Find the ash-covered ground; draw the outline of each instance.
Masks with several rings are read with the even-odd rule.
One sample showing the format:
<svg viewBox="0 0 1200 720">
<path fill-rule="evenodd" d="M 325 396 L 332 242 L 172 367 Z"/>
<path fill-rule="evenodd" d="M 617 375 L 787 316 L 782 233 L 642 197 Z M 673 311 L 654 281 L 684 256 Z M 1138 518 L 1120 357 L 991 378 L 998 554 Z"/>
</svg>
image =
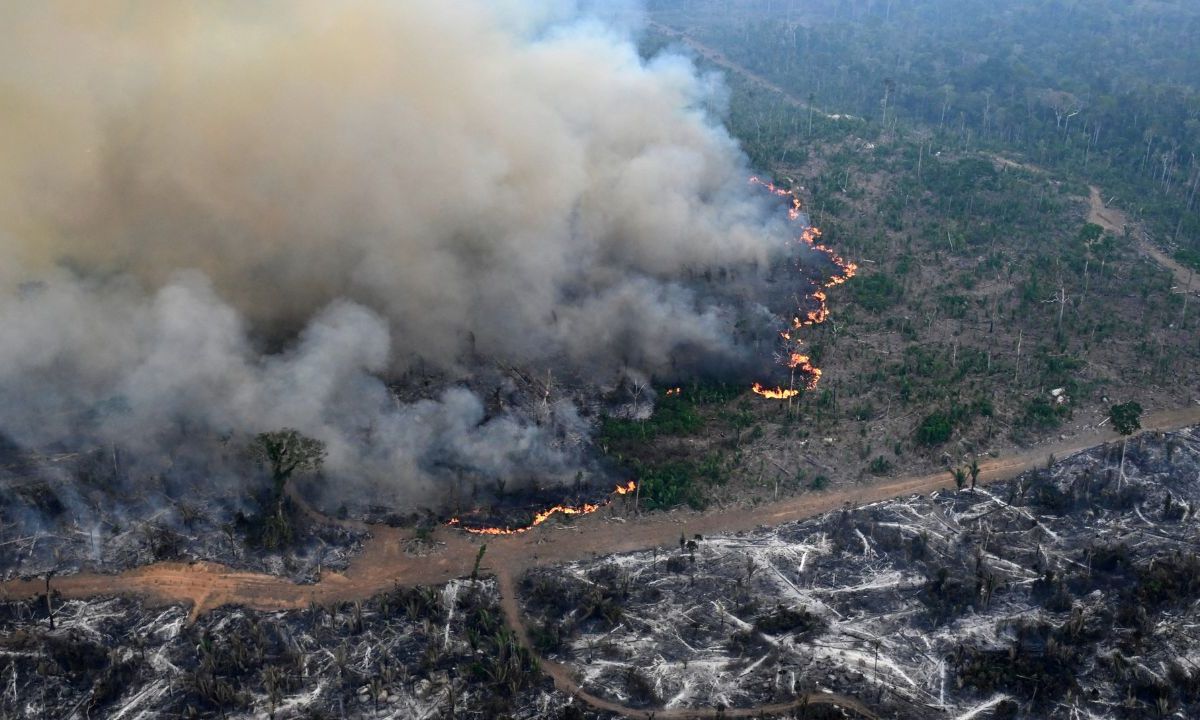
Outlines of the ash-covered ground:
<svg viewBox="0 0 1200 720">
<path fill-rule="evenodd" d="M 190 622 L 186 607 L 159 608 L 124 599 L 52 602 L 54 620 L 52 628 L 44 598 L 0 604 L 0 717 L 5 718 L 353 718 L 425 719 L 430 718 L 601 718 L 557 691 L 504 625 L 493 581 L 464 579 L 436 588 L 398 589 L 362 602 L 290 612 L 263 613 L 224 607 Z"/>
<path fill-rule="evenodd" d="M 890 718 L 1187 718 L 1200 716 L 1200 516 L 1200 430 L 1131 439 L 1120 479 L 1121 444 L 1078 455 L 1007 483 L 886 502 L 741 536 L 709 538 L 681 535 L 680 546 L 533 571 L 522 581 L 521 592 L 533 640 L 543 653 L 576 669 L 584 687 L 604 697 L 637 707 L 748 707 L 789 699 L 806 690 L 826 690 L 857 697 Z"/>
<path fill-rule="evenodd" d="M 248 466 L 246 476 L 235 481 L 215 474 L 206 481 L 188 473 L 181 478 L 165 465 L 161 472 L 129 471 L 120 450 L 112 447 L 88 452 L 35 453 L 10 447 L 0 448 L 0 578 L 76 573 L 81 570 L 116 572 L 162 560 L 214 560 L 238 568 L 288 576 L 298 581 L 314 581 L 320 569 L 343 569 L 364 540 L 367 532 L 339 525 L 306 512 L 289 499 L 285 505 L 292 520 L 292 539 L 268 546 L 261 540 L 261 518 L 270 507 L 265 482 L 253 466 Z M 204 448 L 218 456 L 224 448 L 216 443 Z"/>
</svg>

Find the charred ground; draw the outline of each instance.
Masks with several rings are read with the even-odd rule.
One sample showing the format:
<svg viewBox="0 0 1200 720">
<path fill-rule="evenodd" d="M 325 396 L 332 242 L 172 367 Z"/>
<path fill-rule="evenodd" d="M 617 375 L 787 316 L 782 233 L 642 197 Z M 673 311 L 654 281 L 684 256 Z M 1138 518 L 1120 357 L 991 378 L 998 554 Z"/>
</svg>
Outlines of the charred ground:
<svg viewBox="0 0 1200 720">
<path fill-rule="evenodd" d="M 359 520 L 419 527 L 418 544 L 451 515 L 478 525 L 518 526 L 546 505 L 594 502 L 628 477 L 641 483 L 632 512 L 738 505 L 952 467 L 1100 428 L 1112 403 L 1135 399 L 1152 409 L 1192 405 L 1200 382 L 1195 290 L 1154 252 L 1194 263 L 1196 173 L 1180 123 L 1155 120 L 1194 102 L 1194 94 L 1142 90 L 1061 134 L 1050 104 L 1076 99 L 1049 86 L 993 94 L 978 77 L 965 84 L 963 108 L 942 123 L 954 88 L 919 99 L 908 64 L 899 85 L 880 76 L 881 118 L 864 78 L 893 65 L 893 57 L 871 64 L 872 37 L 903 38 L 871 2 L 845 11 L 869 32 L 820 29 L 820 21 L 756 17 L 751 3 L 652 2 L 646 49 L 684 43 L 728 78 L 732 97 L 726 122 L 758 168 L 797 194 L 830 245 L 862 267 L 853 283 L 830 293 L 831 321 L 805 331 L 806 352 L 826 371 L 819 386 L 790 403 L 765 402 L 748 392 L 749 381 L 787 382 L 757 316 L 736 330 L 760 367 L 748 373 L 745 359 L 697 369 L 684 351 L 670 372 L 568 377 L 542 367 L 495 366 L 466 339 L 468 370 L 452 378 L 417 366 L 392 384 L 388 401 L 435 401 L 448 385 L 467 388 L 481 399 L 480 425 L 513 412 L 570 460 L 497 476 L 454 457 L 435 457 L 436 500 L 426 504 L 363 493 L 349 502 L 333 476 L 298 477 L 283 507 L 295 532 L 285 544 L 263 540 L 275 503 L 269 478 L 244 455 L 244 439 L 193 436 L 186 455 L 147 460 L 114 446 L 25 450 L 0 444 L 0 574 L 45 576 L 88 568 L 108 572 L 162 560 L 207 560 L 307 581 L 345 566 L 368 532 Z M 854 695 L 895 717 L 1073 717 L 1076 709 L 1107 717 L 1195 715 L 1200 684 L 1190 618 L 1197 612 L 1196 437 L 1194 432 L 1132 442 L 1124 481 L 1114 478 L 1115 449 L 1084 455 L 998 487 L 884 503 L 737 538 L 680 537 L 679 547 L 532 572 L 522 585 L 534 648 L 577 669 L 586 688 L 633 707 L 752 706 L 823 688 Z M 0 627 L 0 708 L 4 717 L 119 715 L 437 716 L 594 717 L 548 685 L 500 622 L 493 585 L 472 580 L 430 590 L 398 590 L 361 603 L 280 614 L 219 608 L 189 625 L 186 610 L 150 608 L 125 600 L 8 603 Z M 782 264 L 758 285 L 759 299 L 784 308 L 805 302 Z M 1132 221 L 1095 225 L 1095 182 L 1129 212 Z M 720 269 L 679 279 L 700 296 L 716 295 L 734 276 Z M 797 73 L 798 33 L 823 56 L 827 72 Z M 1120 127 L 1132 142 L 1099 148 L 1088 138 L 1101 127 Z M 798 88 L 812 77 L 834 89 L 823 98 Z M 998 67 L 970 52 L 971 68 Z"/>
<path fill-rule="evenodd" d="M 4 687 L 0 709 L 2 717 L 241 717 L 316 718 L 435 717 L 486 718 L 588 718 L 609 717 L 580 709 L 542 677 L 535 660 L 503 623 L 492 581 L 460 580 L 443 587 L 395 590 L 359 603 L 346 603 L 287 613 L 262 613 L 233 608 L 212 612 L 193 622 L 182 607 L 154 608 L 123 599 L 53 602 L 51 624 L 45 597 L 0 605 Z"/>
<path fill-rule="evenodd" d="M 1200 437 L 1194 431 L 1135 439 L 1129 446 L 1123 481 L 1119 474 L 1120 445 L 1089 452 L 997 485 L 849 508 L 806 522 L 742 535 L 706 538 L 681 535 L 678 546 L 529 572 L 520 587 L 536 647 L 580 672 L 584 687 L 631 706 L 753 707 L 812 690 L 834 691 L 873 701 L 887 717 L 1076 717 L 1079 711 L 1102 717 L 1191 716 L 1200 702 L 1200 670 L 1190 618 L 1200 605 L 1197 477 L 1200 473 Z"/>
<path fill-rule="evenodd" d="M 1200 437 L 1194 431 L 1140 436 L 1129 443 L 1123 480 L 1117 443 L 992 486 L 900 499 L 835 512 L 807 521 L 731 536 L 680 535 L 678 546 L 533 570 L 519 584 L 531 649 L 573 672 L 586 691 L 625 706 L 674 708 L 754 707 L 821 690 L 854 697 L 887 717 L 1073 717 L 1076 709 L 1113 717 L 1189 714 L 1200 700 L 1191 618 L 1200 600 L 1196 554 Z M 188 716 L 369 717 L 598 717 L 550 687 L 497 603 L 495 583 L 475 576 L 435 588 L 394 589 L 368 599 L 273 614 L 225 607 L 191 620 L 183 607 L 151 608 L 127 599 L 63 600 L 53 594 L 3 604 L 3 710 L 12 717 L 163 712 Z M 836 716 L 836 709 L 813 706 L 804 717 Z"/>
</svg>

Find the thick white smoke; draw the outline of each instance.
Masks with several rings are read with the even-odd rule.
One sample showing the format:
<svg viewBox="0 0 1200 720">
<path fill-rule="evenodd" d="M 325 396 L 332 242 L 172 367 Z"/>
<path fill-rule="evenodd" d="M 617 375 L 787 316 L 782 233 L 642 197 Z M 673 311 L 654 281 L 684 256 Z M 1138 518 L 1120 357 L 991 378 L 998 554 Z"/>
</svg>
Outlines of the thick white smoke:
<svg viewBox="0 0 1200 720">
<path fill-rule="evenodd" d="M 714 362 L 736 362 L 744 353 L 734 327 L 757 311 L 738 297 L 782 250 L 787 233 L 747 184 L 743 155 L 710 113 L 721 93 L 680 56 L 641 59 L 628 32 L 628 4 L 599 16 L 566 2 L 457 0 L 135 2 L 131 0 L 51 1 L 0 6 L 0 339 L 0 431 L 26 446 L 112 441 L 154 452 L 195 433 L 250 433 L 290 425 L 329 443 L 331 472 L 368 480 L 401 502 L 443 480 L 449 467 L 491 478 L 532 471 L 569 477 L 577 461 L 551 435 L 578 424 L 570 408 L 560 405 L 554 431 L 504 416 L 484 421 L 483 403 L 462 389 L 411 406 L 398 405 L 381 379 L 420 364 L 452 376 L 470 371 L 472 357 L 611 374 L 625 367 L 660 373 L 698 355 Z M 697 292 L 695 279 L 728 268 L 744 280 Z"/>
</svg>

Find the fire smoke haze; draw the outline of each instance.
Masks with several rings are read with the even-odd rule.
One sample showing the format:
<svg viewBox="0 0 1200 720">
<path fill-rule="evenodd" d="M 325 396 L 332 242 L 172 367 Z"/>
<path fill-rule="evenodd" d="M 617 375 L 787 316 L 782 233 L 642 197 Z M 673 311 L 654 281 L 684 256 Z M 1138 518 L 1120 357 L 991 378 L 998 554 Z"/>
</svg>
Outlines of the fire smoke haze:
<svg viewBox="0 0 1200 720">
<path fill-rule="evenodd" d="M 481 400 L 463 389 L 408 406 L 396 404 L 379 377 L 397 375 L 419 363 L 453 378 L 470 373 L 472 355 L 519 365 L 545 363 L 610 380 L 622 368 L 662 374 L 683 356 L 734 364 L 747 352 L 732 330 L 745 315 L 766 312 L 744 301 L 751 280 L 701 294 L 686 280 L 709 269 L 741 267 L 743 279 L 761 275 L 784 248 L 788 230 L 747 182 L 743 155 L 719 124 L 720 86 L 679 56 L 639 57 L 629 31 L 637 9 L 600 4 L 607 18 L 570 3 L 403 0 L 396 2 L 90 2 L 6 3 L 0 22 L 0 432 L 26 447 L 115 441 L 152 455 L 186 432 L 249 433 L 291 425 L 328 442 L 330 471 L 377 481 L 399 501 L 441 479 L 432 466 L 451 465 L 496 478 L 533 469 L 566 476 L 576 464 L 547 434 L 580 425 L 570 406 L 560 404 L 556 431 L 505 415 L 486 419 Z"/>
</svg>

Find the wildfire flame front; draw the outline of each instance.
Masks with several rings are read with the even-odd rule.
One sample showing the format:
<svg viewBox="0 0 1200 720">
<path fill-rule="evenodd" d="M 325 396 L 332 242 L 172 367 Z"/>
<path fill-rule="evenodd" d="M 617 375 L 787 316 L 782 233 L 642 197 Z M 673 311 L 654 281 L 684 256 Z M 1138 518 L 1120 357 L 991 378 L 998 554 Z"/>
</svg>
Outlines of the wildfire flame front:
<svg viewBox="0 0 1200 720">
<path fill-rule="evenodd" d="M 801 390 L 791 389 L 785 389 L 778 387 L 773 389 L 767 388 L 759 383 L 755 383 L 752 387 L 753 392 L 765 398 L 772 399 L 786 400 L 798 396 Z"/>
<path fill-rule="evenodd" d="M 471 534 L 493 536 L 505 536 L 522 534 L 544 523 L 556 514 L 569 515 L 588 515 L 612 503 L 612 496 L 599 503 L 587 503 L 577 506 L 557 505 L 536 513 L 529 525 L 515 528 L 505 527 L 471 527 L 463 526 L 459 517 L 452 518 L 445 523 L 449 526 L 457 527 Z M 613 495 L 625 495 L 635 492 L 637 488 L 637 483 L 631 480 L 624 484 L 616 486 Z"/>
<path fill-rule="evenodd" d="M 798 351 L 802 341 L 794 332 L 823 323 L 829 318 L 827 289 L 844 284 L 857 274 L 857 265 L 845 260 L 828 247 L 820 243 L 821 232 L 819 228 L 808 226 L 801 233 L 797 241 L 826 255 L 838 271 L 808 297 L 818 305 L 814 310 L 798 311 L 793 318 L 791 331 L 781 332 L 781 338 L 789 346 L 784 363 L 792 372 L 792 387 L 785 389 L 781 387 L 770 388 L 756 382 L 752 387 L 753 392 L 767 399 L 790 400 L 800 395 L 801 390 L 794 387 L 796 370 L 805 376 L 804 389 L 811 390 L 816 388 L 822 376 L 822 371 L 812 363 L 809 356 Z M 800 222 L 802 203 L 793 192 L 778 187 L 757 177 L 751 177 L 749 182 L 761 186 L 774 195 L 789 198 L 791 203 L 788 213 L 789 221 Z"/>
</svg>

